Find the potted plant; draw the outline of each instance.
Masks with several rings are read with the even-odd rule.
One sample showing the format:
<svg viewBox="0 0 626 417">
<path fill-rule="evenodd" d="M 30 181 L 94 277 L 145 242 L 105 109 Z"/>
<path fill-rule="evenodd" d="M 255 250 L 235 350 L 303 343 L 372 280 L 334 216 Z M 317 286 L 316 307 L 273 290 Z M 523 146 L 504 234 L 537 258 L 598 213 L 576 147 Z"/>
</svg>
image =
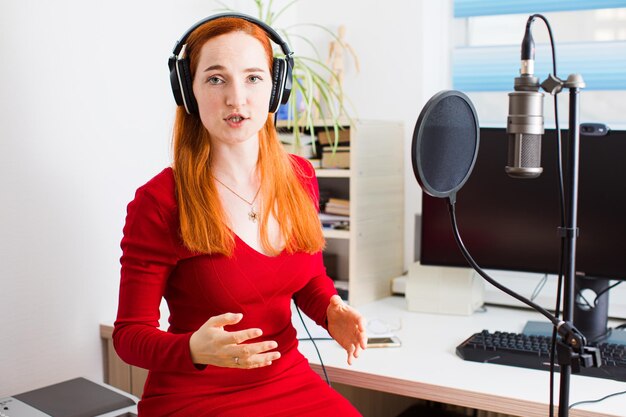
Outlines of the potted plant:
<svg viewBox="0 0 626 417">
<path fill-rule="evenodd" d="M 295 144 L 299 146 L 303 132 L 313 134 L 315 125 L 322 125 L 330 138 L 334 138 L 332 145 L 334 150 L 339 142 L 339 133 L 343 126 L 351 124 L 352 118 L 344 102 L 348 99 L 343 92 L 342 82 L 321 57 L 317 45 L 297 31 L 306 26 L 316 28 L 329 35 L 334 46 L 348 51 L 356 59 L 354 54 L 341 37 L 322 25 L 309 23 L 296 24 L 281 28 L 277 23 L 279 17 L 299 0 L 292 0 L 278 10 L 273 10 L 274 0 L 253 0 L 257 10 L 257 18 L 275 29 L 291 46 L 293 39 L 299 39 L 308 45 L 313 52 L 313 57 L 294 54 L 293 81 L 293 86 L 289 102 L 281 109 L 286 115 L 286 120 L 282 122 L 293 134 Z M 225 10 L 232 11 L 224 2 L 220 1 Z"/>
</svg>

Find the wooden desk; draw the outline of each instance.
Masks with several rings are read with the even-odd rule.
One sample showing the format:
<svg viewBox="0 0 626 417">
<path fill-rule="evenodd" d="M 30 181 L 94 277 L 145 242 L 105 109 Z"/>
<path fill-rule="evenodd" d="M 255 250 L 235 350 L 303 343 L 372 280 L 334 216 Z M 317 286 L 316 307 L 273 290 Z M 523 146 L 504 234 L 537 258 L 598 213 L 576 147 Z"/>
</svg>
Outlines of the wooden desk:
<svg viewBox="0 0 626 417">
<path fill-rule="evenodd" d="M 488 307 L 486 312 L 477 312 L 469 316 L 460 316 L 414 313 L 407 311 L 405 298 L 400 297 L 391 297 L 362 306 L 358 309 L 368 320 L 395 321 L 401 320 L 402 328 L 395 332 L 402 341 L 403 347 L 369 349 L 351 366 L 347 365 L 345 352 L 333 341 L 317 341 L 330 380 L 338 383 L 400 395 L 495 412 L 526 417 L 548 417 L 549 399 L 549 373 L 544 371 L 464 361 L 455 354 L 455 347 L 472 334 L 484 329 L 520 332 L 527 320 L 545 320 L 540 314 L 525 310 L 497 307 Z M 598 399 L 607 395 L 626 390 L 626 383 L 610 380 L 572 375 L 570 385 L 570 404 L 580 401 Z M 583 404 L 569 411 L 571 417 L 626 416 L 626 395 L 620 395 L 595 404 Z M 302 341 L 299 348 L 309 359 L 313 368 L 321 375 L 321 366 L 311 342 Z M 555 405 L 559 400 L 559 375 L 555 374 Z"/>
<path fill-rule="evenodd" d="M 469 316 L 441 315 L 409 312 L 403 297 L 391 297 L 361 306 L 358 310 L 370 321 L 393 323 L 401 322 L 401 329 L 394 332 L 402 340 L 402 347 L 369 349 L 351 366 L 347 365 L 345 352 L 333 341 L 317 341 L 329 378 L 335 383 L 367 390 L 371 403 L 377 402 L 377 393 L 386 393 L 523 417 L 548 417 L 549 373 L 544 371 L 464 361 L 455 354 L 455 347 L 472 334 L 483 329 L 520 332 L 527 320 L 543 320 L 542 316 L 531 311 L 499 307 L 487 307 L 487 312 L 477 312 Z M 106 382 L 140 397 L 146 374 L 145 370 L 127 365 L 117 357 L 111 343 L 111 326 L 101 325 L 101 336 L 105 342 Z M 583 400 L 597 399 L 610 394 L 626 390 L 626 383 L 610 380 L 572 375 L 570 383 L 570 404 Z M 570 417 L 626 416 L 626 394 L 594 404 L 585 404 L 569 411 Z M 309 360 L 313 369 L 323 376 L 315 349 L 310 341 L 302 341 L 299 348 Z M 558 385 L 560 380 L 556 373 L 555 405 L 559 399 Z M 302 328 L 298 318 L 294 315 L 294 326 Z M 397 404 L 397 410 L 410 403 Z M 391 400 L 401 400 L 401 396 Z"/>
</svg>

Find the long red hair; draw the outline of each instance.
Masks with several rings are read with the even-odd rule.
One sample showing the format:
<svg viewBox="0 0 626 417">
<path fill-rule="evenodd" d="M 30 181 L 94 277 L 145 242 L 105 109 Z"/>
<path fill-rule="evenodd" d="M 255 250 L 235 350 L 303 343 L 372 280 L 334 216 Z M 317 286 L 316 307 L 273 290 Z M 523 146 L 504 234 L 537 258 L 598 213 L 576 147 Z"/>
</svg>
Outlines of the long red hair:
<svg viewBox="0 0 626 417">
<path fill-rule="evenodd" d="M 179 106 L 176 111 L 173 133 L 173 170 L 175 178 L 182 240 L 189 250 L 204 253 L 218 253 L 231 256 L 235 243 L 234 235 L 228 224 L 227 217 L 219 198 L 210 167 L 211 149 L 210 134 L 205 128 L 197 114 L 187 114 L 183 107 Z M 264 250 L 272 254 L 277 254 L 281 248 L 273 248 L 268 238 L 267 224 L 270 213 L 277 220 L 286 245 L 285 250 L 290 253 L 298 251 L 314 253 L 323 249 L 324 241 L 317 213 L 317 202 L 314 195 L 303 186 L 303 176 L 309 175 L 287 154 L 279 140 L 273 122 L 273 116 L 269 113 L 267 121 L 259 133 L 259 154 L 257 169 L 261 181 L 262 206 L 271 210 L 262 210 L 260 222 L 260 239 Z M 237 31 L 245 32 L 260 41 L 266 52 L 269 68 L 272 69 L 273 51 L 266 32 L 256 25 L 240 18 L 222 18 L 205 23 L 188 36 L 186 49 L 192 77 L 194 77 L 201 47 L 209 40 L 217 36 Z"/>
</svg>

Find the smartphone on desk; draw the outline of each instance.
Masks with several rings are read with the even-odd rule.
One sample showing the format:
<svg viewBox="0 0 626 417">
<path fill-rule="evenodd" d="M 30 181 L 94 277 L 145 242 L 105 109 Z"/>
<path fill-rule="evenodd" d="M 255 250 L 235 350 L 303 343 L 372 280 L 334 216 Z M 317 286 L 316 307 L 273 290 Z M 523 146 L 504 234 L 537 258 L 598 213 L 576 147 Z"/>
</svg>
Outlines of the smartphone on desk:
<svg viewBox="0 0 626 417">
<path fill-rule="evenodd" d="M 386 336 L 384 337 L 369 337 L 367 341 L 367 348 L 390 347 L 400 347 L 401 343 L 398 337 L 394 336 Z"/>
</svg>

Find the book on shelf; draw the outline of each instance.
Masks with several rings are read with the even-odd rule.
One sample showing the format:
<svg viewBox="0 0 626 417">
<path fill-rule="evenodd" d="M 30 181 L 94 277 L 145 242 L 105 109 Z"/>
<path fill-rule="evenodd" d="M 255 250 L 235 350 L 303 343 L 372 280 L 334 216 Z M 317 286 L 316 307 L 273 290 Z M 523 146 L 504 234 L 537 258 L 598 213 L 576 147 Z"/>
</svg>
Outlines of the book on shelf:
<svg viewBox="0 0 626 417">
<path fill-rule="evenodd" d="M 333 214 L 349 216 L 350 212 L 349 207 L 335 207 L 326 205 L 325 213 L 329 214 Z"/>
<path fill-rule="evenodd" d="M 345 169 L 350 168 L 350 146 L 339 146 L 335 149 L 328 147 L 324 147 L 322 151 L 322 159 L 321 163 L 323 168 L 332 168 Z"/>
<path fill-rule="evenodd" d="M 325 207 L 324 212 L 328 214 L 333 214 L 349 216 L 350 212 L 350 210 L 349 206 L 338 206 L 328 203 L 327 203 Z"/>
<path fill-rule="evenodd" d="M 327 228 L 342 230 L 349 230 L 350 218 L 346 215 L 342 215 L 326 213 L 319 213 L 319 216 L 322 227 Z"/>
<path fill-rule="evenodd" d="M 350 215 L 350 204 L 349 200 L 331 197 L 324 204 L 324 212 L 329 214 Z"/>
<path fill-rule="evenodd" d="M 332 204 L 338 206 L 349 207 L 350 203 L 349 199 L 338 198 L 334 197 L 329 197 L 327 203 L 328 204 Z"/>
<path fill-rule="evenodd" d="M 322 129 L 318 131 L 317 136 L 318 142 L 322 145 L 334 145 L 336 137 L 335 136 L 335 131 L 330 126 L 328 130 Z M 349 144 L 350 140 L 350 132 L 349 128 L 338 129 L 338 137 L 337 144 L 341 145 L 345 145 Z"/>
</svg>

